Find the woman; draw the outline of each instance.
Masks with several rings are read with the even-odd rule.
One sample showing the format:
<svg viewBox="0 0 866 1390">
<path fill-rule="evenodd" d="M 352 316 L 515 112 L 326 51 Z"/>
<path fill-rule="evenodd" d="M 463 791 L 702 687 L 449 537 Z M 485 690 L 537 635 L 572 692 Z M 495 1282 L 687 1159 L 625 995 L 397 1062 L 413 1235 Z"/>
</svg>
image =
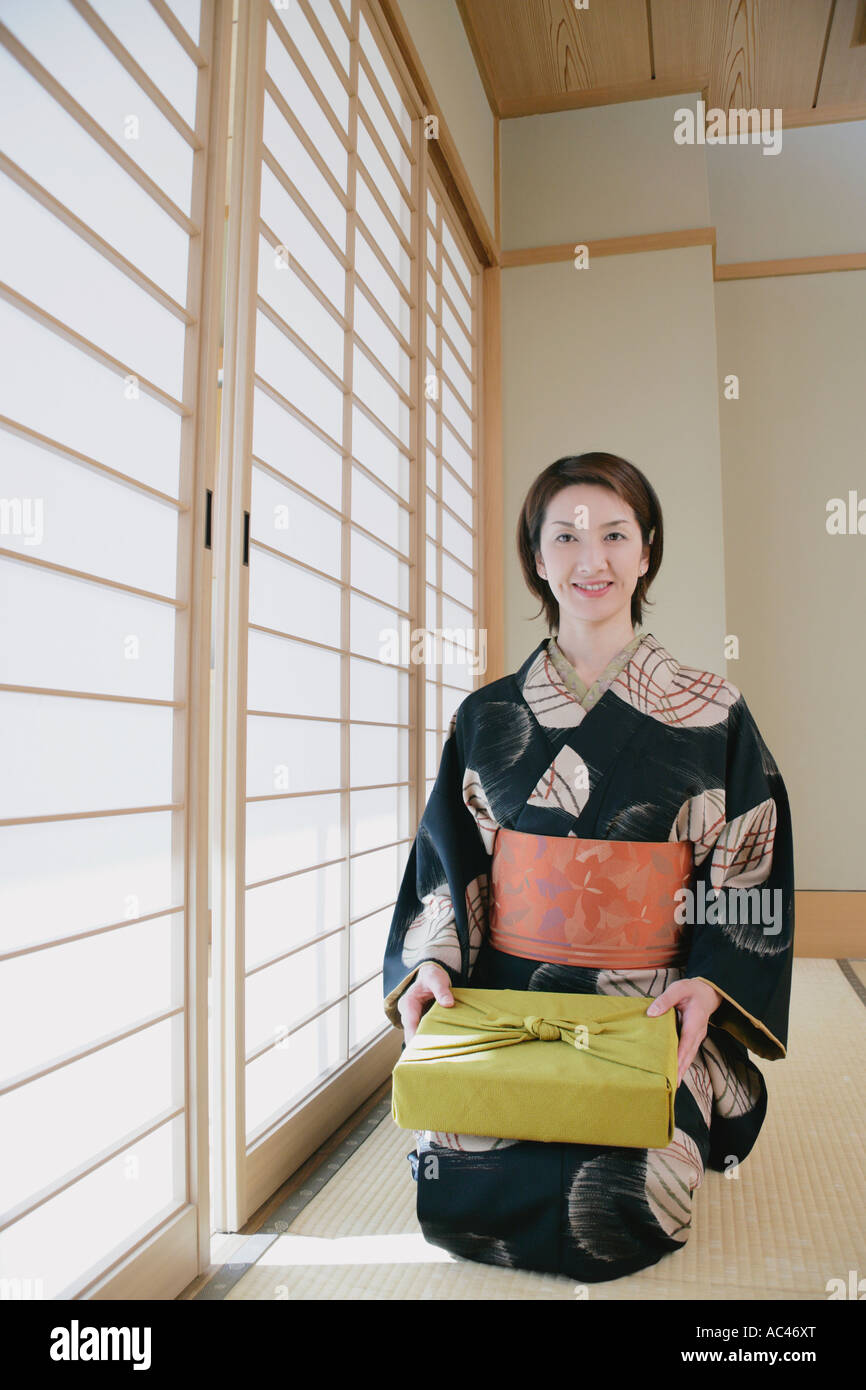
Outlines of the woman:
<svg viewBox="0 0 866 1390">
<path fill-rule="evenodd" d="M 664 1150 L 535 1142 L 419 1131 L 411 1159 L 420 1223 L 426 1239 L 456 1254 L 484 1262 L 564 1274 L 584 1282 L 614 1279 L 653 1264 L 688 1240 L 693 1195 L 707 1167 L 730 1171 L 751 1152 L 766 1113 L 767 1087 L 748 1051 L 770 1060 L 785 1056 L 793 949 L 793 855 L 789 805 L 782 779 L 738 688 L 717 675 L 680 665 L 651 634 L 638 635 L 646 593 L 662 559 L 663 526 L 659 500 L 643 473 L 615 455 L 596 453 L 557 460 L 538 477 L 525 499 L 518 525 L 519 554 L 526 582 L 542 601 L 550 632 L 516 672 L 469 693 L 453 715 L 438 774 L 408 860 L 387 943 L 384 969 L 386 1014 L 410 1039 L 429 1003 L 453 1004 L 452 986 L 645 996 L 650 1014 L 677 1010 L 679 1033 L 674 1139 Z"/>
</svg>

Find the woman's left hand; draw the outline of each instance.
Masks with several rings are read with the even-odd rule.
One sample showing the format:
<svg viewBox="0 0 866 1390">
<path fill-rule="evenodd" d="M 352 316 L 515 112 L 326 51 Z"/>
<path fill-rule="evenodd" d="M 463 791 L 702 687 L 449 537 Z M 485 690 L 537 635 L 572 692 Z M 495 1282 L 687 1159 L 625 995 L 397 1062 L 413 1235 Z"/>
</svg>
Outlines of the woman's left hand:
<svg viewBox="0 0 866 1390">
<path fill-rule="evenodd" d="M 676 1007 L 681 1023 L 681 1029 L 677 1060 L 678 1064 L 677 1089 L 688 1070 L 707 1032 L 707 1027 L 710 1016 L 722 1003 L 722 995 L 704 980 L 690 978 L 675 981 L 651 1003 L 647 1011 L 648 1016 L 656 1016 L 666 1013 L 670 1007 Z"/>
</svg>

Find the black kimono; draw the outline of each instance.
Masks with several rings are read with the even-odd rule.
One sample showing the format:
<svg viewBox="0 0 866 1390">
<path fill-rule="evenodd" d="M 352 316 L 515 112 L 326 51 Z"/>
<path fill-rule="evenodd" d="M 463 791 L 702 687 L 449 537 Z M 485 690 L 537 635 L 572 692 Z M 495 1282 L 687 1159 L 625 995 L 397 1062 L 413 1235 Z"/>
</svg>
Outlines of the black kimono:
<svg viewBox="0 0 866 1390">
<path fill-rule="evenodd" d="M 469 693 L 453 716 L 436 781 L 417 831 L 395 909 L 384 962 L 385 1013 L 399 1027 L 398 998 L 427 959 L 444 966 L 454 985 L 657 996 L 677 978 L 702 978 L 723 996 L 697 1054 L 675 1094 L 675 1137 L 661 1150 L 542 1143 L 419 1131 L 410 1159 L 417 1184 L 417 1212 L 425 1238 L 461 1257 L 561 1274 L 586 1282 L 613 1279 L 648 1266 L 685 1244 L 690 1229 L 692 1196 L 708 1167 L 723 1171 L 747 1158 L 767 1112 L 767 1087 L 749 1052 L 770 1060 L 785 1057 L 793 954 L 794 904 L 792 829 L 786 787 L 738 688 L 715 674 L 680 665 L 651 634 L 635 636 L 587 693 L 553 637 L 542 640 L 518 671 Z M 497 826 L 534 834 L 595 840 L 692 842 L 692 896 L 679 908 L 692 925 L 686 968 L 594 969 L 540 962 L 494 950 L 486 939 L 492 847 Z"/>
</svg>

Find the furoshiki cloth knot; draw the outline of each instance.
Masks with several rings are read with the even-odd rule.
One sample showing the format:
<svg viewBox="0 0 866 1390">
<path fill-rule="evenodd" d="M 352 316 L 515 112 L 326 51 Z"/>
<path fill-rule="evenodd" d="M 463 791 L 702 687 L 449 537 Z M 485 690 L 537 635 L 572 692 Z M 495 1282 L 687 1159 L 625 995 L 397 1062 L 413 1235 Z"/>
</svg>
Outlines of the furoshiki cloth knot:
<svg viewBox="0 0 866 1390">
<path fill-rule="evenodd" d="M 561 1019 L 555 1024 L 552 1019 L 538 1019 L 533 1014 L 523 1020 L 524 1030 L 543 1042 L 558 1042 L 564 1038 L 567 1042 L 575 1041 L 575 1029 L 578 1034 L 599 1033 L 604 1025 L 600 1023 L 576 1023 L 571 1027 Z"/>
<path fill-rule="evenodd" d="M 655 1018 L 646 1015 L 649 998 L 453 987 L 453 1006 L 432 1005 L 393 1070 L 392 1115 L 402 1128 L 540 1140 L 664 1148 L 673 1135 L 673 1098 L 676 1087 L 677 1041 L 675 1009 Z"/>
</svg>

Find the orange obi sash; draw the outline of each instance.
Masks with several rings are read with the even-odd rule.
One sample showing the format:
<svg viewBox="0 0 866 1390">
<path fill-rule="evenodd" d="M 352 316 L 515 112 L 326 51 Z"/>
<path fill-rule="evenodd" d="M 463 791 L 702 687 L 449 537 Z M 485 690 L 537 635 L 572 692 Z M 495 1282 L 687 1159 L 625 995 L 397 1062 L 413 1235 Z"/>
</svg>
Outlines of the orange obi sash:
<svg viewBox="0 0 866 1390">
<path fill-rule="evenodd" d="M 521 958 L 599 969 L 615 969 L 684 965 L 691 940 L 691 926 L 675 922 L 676 890 L 690 886 L 693 862 L 692 842 L 649 842 L 583 839 L 572 836 L 535 835 L 499 827 L 495 835 L 492 860 L 488 943 L 496 950 Z"/>
</svg>

